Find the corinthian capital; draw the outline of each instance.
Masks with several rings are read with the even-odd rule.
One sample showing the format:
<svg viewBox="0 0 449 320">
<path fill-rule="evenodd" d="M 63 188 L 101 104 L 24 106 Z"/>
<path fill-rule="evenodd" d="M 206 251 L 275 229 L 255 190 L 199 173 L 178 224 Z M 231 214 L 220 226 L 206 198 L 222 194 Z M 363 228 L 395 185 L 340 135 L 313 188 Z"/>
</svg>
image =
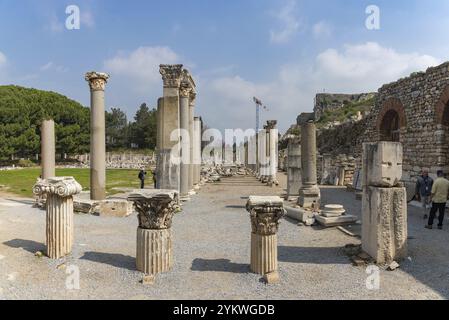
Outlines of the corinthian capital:
<svg viewBox="0 0 449 320">
<path fill-rule="evenodd" d="M 139 227 L 143 229 L 150 229 L 154 230 L 167 229 L 171 227 L 173 215 L 180 209 L 178 203 L 178 195 L 177 191 L 171 190 L 156 190 L 152 191 L 140 191 L 132 193 L 128 196 L 128 201 L 134 202 L 134 206 L 138 214 Z"/>
<path fill-rule="evenodd" d="M 182 74 L 182 69 L 183 65 L 181 64 L 169 65 L 165 65 L 161 64 L 160 67 L 160 73 L 162 76 L 163 82 L 163 86 L 166 88 L 179 88 L 181 82 Z"/>
<path fill-rule="evenodd" d="M 277 196 L 250 196 L 246 206 L 247 211 L 250 213 L 251 224 L 252 228 L 252 232 L 259 235 L 273 235 L 277 233 L 279 225 L 279 221 L 285 214 L 285 210 L 283 207 L 283 202 L 281 198 Z"/>
<path fill-rule="evenodd" d="M 109 78 L 109 75 L 105 73 L 97 72 L 87 72 L 85 76 L 85 80 L 89 82 L 90 89 L 93 91 L 103 91 L 105 90 L 105 86 Z"/>
<path fill-rule="evenodd" d="M 57 195 L 61 197 L 69 197 L 79 193 L 83 190 L 81 186 L 73 177 L 53 177 L 55 178 L 43 179 L 38 179 L 36 183 L 33 187 L 33 193 L 36 195 L 41 196 L 45 194 L 53 194 Z"/>
</svg>

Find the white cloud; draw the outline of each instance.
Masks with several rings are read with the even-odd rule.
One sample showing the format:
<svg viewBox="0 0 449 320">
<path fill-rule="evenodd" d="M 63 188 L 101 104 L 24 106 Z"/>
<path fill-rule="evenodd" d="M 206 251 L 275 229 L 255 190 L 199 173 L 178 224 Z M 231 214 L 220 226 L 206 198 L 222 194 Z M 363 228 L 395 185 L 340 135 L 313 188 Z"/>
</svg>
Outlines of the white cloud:
<svg viewBox="0 0 449 320">
<path fill-rule="evenodd" d="M 1 83 L 5 82 L 7 78 L 6 71 L 7 66 L 8 62 L 6 55 L 0 51 L 0 83 Z"/>
<path fill-rule="evenodd" d="M 270 31 L 270 39 L 272 43 L 281 44 L 289 42 L 292 37 L 296 34 L 299 29 L 300 25 L 299 20 L 295 17 L 296 1 L 294 0 L 289 0 L 280 10 L 275 16 L 282 26 L 280 29 L 275 31 L 273 30 Z"/>
<path fill-rule="evenodd" d="M 329 37 L 332 33 L 332 29 L 330 25 L 326 22 L 325 21 L 321 21 L 313 25 L 313 29 L 312 27 L 314 37 L 316 38 Z"/>
<path fill-rule="evenodd" d="M 157 47 L 140 47 L 134 51 L 127 54 L 123 53 L 119 53 L 114 57 L 104 62 L 105 69 L 113 75 L 116 75 L 137 80 L 141 88 L 148 88 L 149 85 L 157 84 L 161 84 L 161 77 L 159 73 L 159 64 L 172 64 L 180 62 L 180 56 L 168 47 L 155 46 Z"/>
<path fill-rule="evenodd" d="M 43 72 L 48 71 L 65 72 L 69 71 L 70 70 L 66 67 L 59 65 L 57 65 L 50 61 L 46 64 L 40 67 L 39 69 Z"/>
<path fill-rule="evenodd" d="M 5 55 L 0 51 L 0 68 L 6 65 L 7 61 L 7 59 Z"/>
<path fill-rule="evenodd" d="M 364 43 L 366 44 L 347 45 L 341 50 L 329 49 L 319 54 L 313 62 L 294 62 L 281 66 L 277 75 L 273 77 L 273 81 L 262 83 L 253 82 L 236 75 L 218 78 L 208 81 L 201 81 L 199 91 L 199 106 L 206 106 L 202 110 L 208 125 L 220 128 L 229 127 L 240 127 L 245 128 L 254 127 L 255 119 L 255 108 L 251 98 L 257 95 L 270 109 L 261 113 L 262 120 L 278 119 L 281 130 L 287 129 L 291 124 L 295 123 L 297 115 L 302 112 L 311 112 L 313 108 L 313 101 L 315 94 L 322 91 L 331 92 L 352 93 L 376 91 L 383 84 L 391 82 L 408 75 L 413 72 L 425 70 L 427 67 L 439 64 L 439 60 L 431 56 L 414 53 L 400 53 L 392 49 L 383 47 L 376 43 Z"/>
<path fill-rule="evenodd" d="M 64 31 L 64 26 L 62 22 L 61 23 L 56 15 L 57 14 L 52 14 L 49 19 L 49 23 L 46 28 L 50 30 L 51 32 L 56 33 L 60 33 Z"/>
</svg>

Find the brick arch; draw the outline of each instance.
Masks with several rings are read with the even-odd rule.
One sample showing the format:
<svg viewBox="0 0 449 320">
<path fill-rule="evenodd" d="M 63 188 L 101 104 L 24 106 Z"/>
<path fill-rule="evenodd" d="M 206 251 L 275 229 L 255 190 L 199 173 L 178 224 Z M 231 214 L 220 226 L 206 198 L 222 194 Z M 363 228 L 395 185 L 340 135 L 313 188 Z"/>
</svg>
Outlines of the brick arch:
<svg viewBox="0 0 449 320">
<path fill-rule="evenodd" d="M 435 107 L 435 112 L 436 118 L 435 120 L 437 124 L 441 124 L 444 125 L 449 126 L 449 86 L 447 86 L 443 91 L 443 92 Z"/>
<path fill-rule="evenodd" d="M 400 99 L 394 98 L 388 98 L 383 105 L 377 119 L 377 125 L 376 125 L 380 140 L 387 140 L 400 141 L 400 136 L 397 136 L 394 140 L 392 136 L 392 127 L 399 131 L 406 127 L 407 122 L 404 107 Z"/>
</svg>

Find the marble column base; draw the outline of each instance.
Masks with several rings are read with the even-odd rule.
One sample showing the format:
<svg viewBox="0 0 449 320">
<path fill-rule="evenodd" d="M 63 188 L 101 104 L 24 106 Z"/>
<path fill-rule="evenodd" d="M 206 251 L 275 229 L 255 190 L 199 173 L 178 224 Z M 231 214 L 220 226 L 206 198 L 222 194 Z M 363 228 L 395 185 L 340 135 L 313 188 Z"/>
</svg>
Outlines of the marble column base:
<svg viewBox="0 0 449 320">
<path fill-rule="evenodd" d="M 139 228 L 137 230 L 136 266 L 138 270 L 144 273 L 153 275 L 159 273 L 166 272 L 172 269 L 173 263 L 173 255 L 172 246 L 171 229 L 163 229 L 157 230 Z"/>
<path fill-rule="evenodd" d="M 277 254 L 278 256 L 277 245 L 277 235 L 259 235 L 251 232 L 251 261 L 250 265 L 251 271 L 257 274 L 264 275 L 276 271 L 278 267 L 278 261 Z"/>
</svg>

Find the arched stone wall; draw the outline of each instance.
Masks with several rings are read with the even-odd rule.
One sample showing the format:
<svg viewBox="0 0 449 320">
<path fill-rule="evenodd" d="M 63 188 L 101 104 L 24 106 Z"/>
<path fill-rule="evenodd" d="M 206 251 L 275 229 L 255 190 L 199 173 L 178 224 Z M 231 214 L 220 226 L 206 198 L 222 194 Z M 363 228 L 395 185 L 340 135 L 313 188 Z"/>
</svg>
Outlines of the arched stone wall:
<svg viewBox="0 0 449 320">
<path fill-rule="evenodd" d="M 377 118 L 377 124 L 376 126 L 380 141 L 400 141 L 400 133 L 406 126 L 407 122 L 405 112 L 403 105 L 399 99 L 395 98 L 390 98 L 384 103 L 380 112 Z M 393 131 L 397 131 L 397 137 L 395 135 L 396 133 Z"/>
</svg>

